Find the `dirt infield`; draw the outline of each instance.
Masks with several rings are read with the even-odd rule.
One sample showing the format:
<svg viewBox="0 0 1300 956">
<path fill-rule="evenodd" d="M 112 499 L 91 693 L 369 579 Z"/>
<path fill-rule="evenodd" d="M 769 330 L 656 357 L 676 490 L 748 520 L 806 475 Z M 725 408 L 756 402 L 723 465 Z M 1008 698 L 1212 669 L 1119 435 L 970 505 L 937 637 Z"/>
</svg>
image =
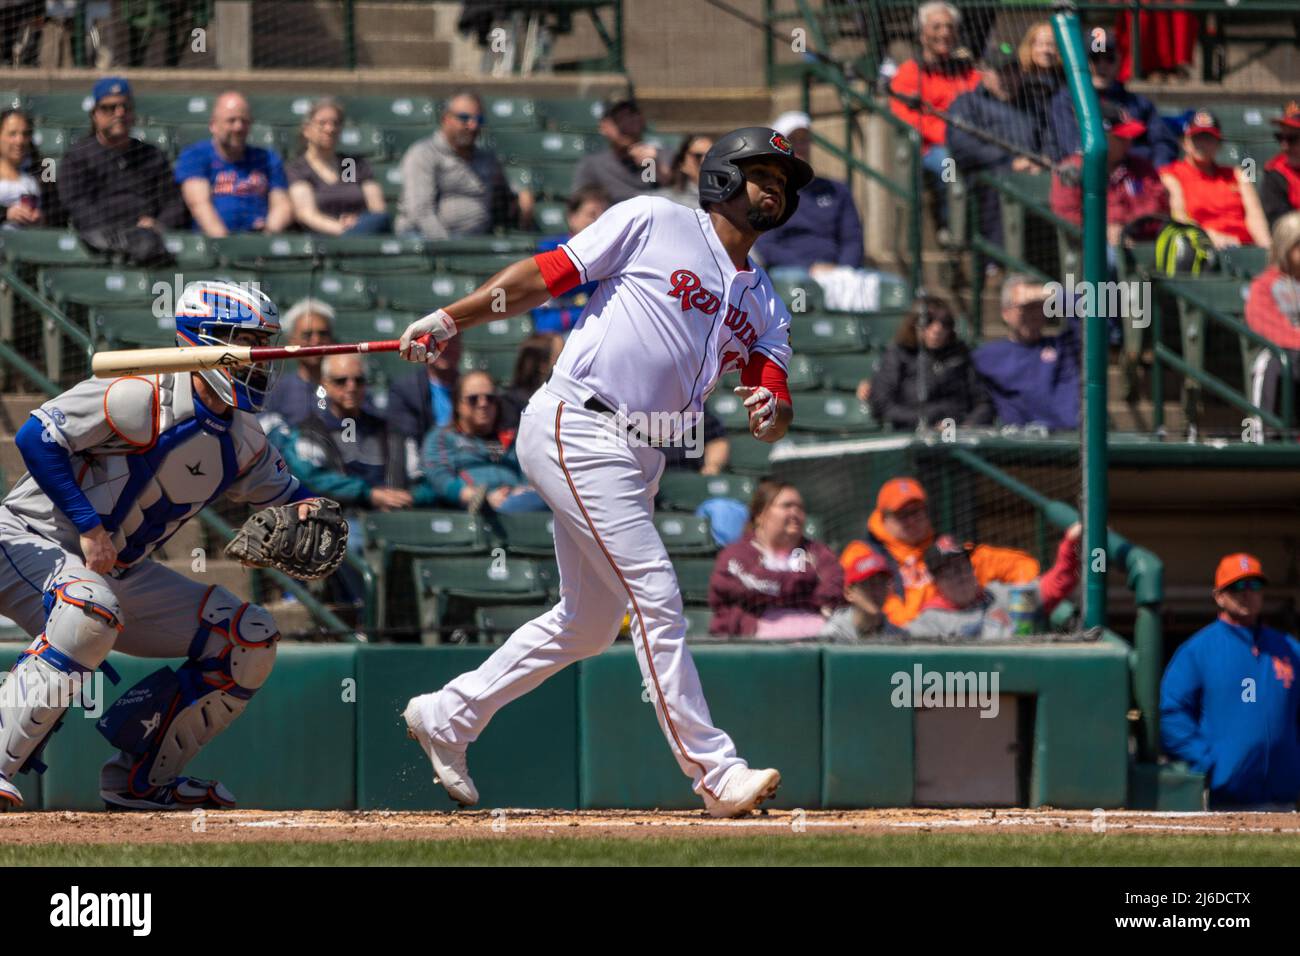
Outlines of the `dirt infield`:
<svg viewBox="0 0 1300 956">
<path fill-rule="evenodd" d="M 985 833 L 1103 832 L 1109 835 L 1165 833 L 1191 835 L 1275 833 L 1300 834 L 1300 813 L 1172 813 L 1120 811 L 890 809 L 847 811 L 766 811 L 743 820 L 715 821 L 700 811 L 574 811 L 495 809 L 448 813 L 369 811 L 263 811 L 247 810 L 170 813 L 45 812 L 0 814 L 0 846 L 123 844 L 266 842 L 302 843 L 360 841 L 559 837 L 584 838 L 708 837 L 813 832 L 862 834 L 946 832 Z"/>
</svg>

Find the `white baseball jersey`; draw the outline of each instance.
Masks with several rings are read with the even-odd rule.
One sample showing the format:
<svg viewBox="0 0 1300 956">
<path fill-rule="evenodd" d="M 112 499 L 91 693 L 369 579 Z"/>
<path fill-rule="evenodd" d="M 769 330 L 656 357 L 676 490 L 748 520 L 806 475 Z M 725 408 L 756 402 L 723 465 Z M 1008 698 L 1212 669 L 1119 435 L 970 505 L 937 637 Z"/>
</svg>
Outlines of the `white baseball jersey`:
<svg viewBox="0 0 1300 956">
<path fill-rule="evenodd" d="M 262 507 L 289 502 L 300 486 L 251 413 L 232 409 L 231 418 L 218 417 L 194 398 L 189 374 L 168 374 L 143 377 L 91 378 L 43 404 L 31 414 L 44 426 L 44 434 L 68 452 L 76 481 L 118 548 L 118 567 L 137 564 L 171 536 L 185 521 L 223 494 Z M 73 553 L 80 553 L 78 528 L 45 494 L 31 474 L 25 474 L 4 499 L 3 505 L 31 529 Z"/>
<path fill-rule="evenodd" d="M 714 230 L 708 214 L 659 197 L 644 196 L 614 205 L 590 226 L 559 247 L 571 261 L 581 283 L 600 281 L 559 357 L 554 374 L 569 380 L 580 394 L 590 393 L 613 408 L 623 404 L 631 412 L 698 412 L 722 373 L 743 368 L 753 355 L 762 353 L 786 371 L 790 357 L 789 332 L 790 316 L 765 271 L 748 261 L 749 269 L 738 272 Z"/>
</svg>

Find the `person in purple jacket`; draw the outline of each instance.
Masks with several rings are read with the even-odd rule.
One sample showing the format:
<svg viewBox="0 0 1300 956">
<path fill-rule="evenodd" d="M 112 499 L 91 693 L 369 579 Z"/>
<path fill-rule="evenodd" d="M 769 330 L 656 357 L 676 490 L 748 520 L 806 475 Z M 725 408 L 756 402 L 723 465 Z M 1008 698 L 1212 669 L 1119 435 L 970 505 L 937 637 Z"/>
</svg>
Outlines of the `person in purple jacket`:
<svg viewBox="0 0 1300 956">
<path fill-rule="evenodd" d="M 800 492 L 790 483 L 767 480 L 759 482 L 749 505 L 750 522 L 741 539 L 720 551 L 710 579 L 709 603 L 713 613 L 710 634 L 768 639 L 815 638 L 824 628 L 829 615 L 844 603 L 844 573 L 835 555 L 823 544 L 805 536 L 806 514 Z"/>
<path fill-rule="evenodd" d="M 1214 597 L 1220 612 L 1216 620 L 1193 635 L 1176 650 L 1161 681 L 1160 725 L 1163 750 L 1171 756 L 1187 762 L 1193 771 L 1207 775 L 1210 809 L 1296 810 L 1300 789 L 1300 641 L 1260 622 L 1265 578 L 1260 560 L 1251 554 L 1235 553 L 1222 558 L 1216 571 Z"/>
<path fill-rule="evenodd" d="M 1063 331 L 1055 335 L 1043 335 L 1046 318 L 1044 303 L 1050 298 L 1048 290 L 1029 276 L 1011 273 L 1004 281 L 1001 292 L 1002 317 L 1010 330 L 1008 339 L 988 342 L 974 352 L 973 361 L 993 400 L 998 419 L 1002 424 L 1019 426 L 1040 425 L 1052 430 L 1073 430 L 1079 427 L 1080 391 L 1080 350 L 1077 318 L 1070 317 Z"/>
</svg>

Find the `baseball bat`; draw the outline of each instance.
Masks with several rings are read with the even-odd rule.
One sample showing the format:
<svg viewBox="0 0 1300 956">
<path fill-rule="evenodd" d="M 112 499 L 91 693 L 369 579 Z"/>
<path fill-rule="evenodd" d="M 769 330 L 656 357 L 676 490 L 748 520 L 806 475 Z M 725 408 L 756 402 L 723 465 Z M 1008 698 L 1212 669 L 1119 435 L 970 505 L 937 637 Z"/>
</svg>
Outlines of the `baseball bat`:
<svg viewBox="0 0 1300 956">
<path fill-rule="evenodd" d="M 194 346 L 96 352 L 92 359 L 92 372 L 97 377 L 116 377 L 130 375 L 201 371 L 207 369 L 324 355 L 399 351 L 399 340 L 378 341 L 308 346 L 250 346 L 228 345 Z"/>
</svg>

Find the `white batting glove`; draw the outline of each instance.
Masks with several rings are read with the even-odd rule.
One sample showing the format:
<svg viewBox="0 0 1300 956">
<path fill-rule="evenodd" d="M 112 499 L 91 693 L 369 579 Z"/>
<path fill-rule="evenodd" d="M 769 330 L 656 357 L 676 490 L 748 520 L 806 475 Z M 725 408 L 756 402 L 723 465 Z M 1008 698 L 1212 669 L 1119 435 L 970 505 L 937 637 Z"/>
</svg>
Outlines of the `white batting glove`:
<svg viewBox="0 0 1300 956">
<path fill-rule="evenodd" d="M 749 421 L 751 434 L 760 438 L 768 432 L 776 421 L 777 400 L 773 393 L 765 387 L 755 387 L 739 386 L 734 389 L 735 394 L 744 400 L 744 405 L 749 411 Z"/>
<path fill-rule="evenodd" d="M 419 363 L 426 362 L 431 364 L 446 346 L 447 341 L 458 332 L 454 321 L 445 311 L 440 309 L 410 324 L 401 335 L 399 352 L 402 357 L 410 361 Z"/>
</svg>

